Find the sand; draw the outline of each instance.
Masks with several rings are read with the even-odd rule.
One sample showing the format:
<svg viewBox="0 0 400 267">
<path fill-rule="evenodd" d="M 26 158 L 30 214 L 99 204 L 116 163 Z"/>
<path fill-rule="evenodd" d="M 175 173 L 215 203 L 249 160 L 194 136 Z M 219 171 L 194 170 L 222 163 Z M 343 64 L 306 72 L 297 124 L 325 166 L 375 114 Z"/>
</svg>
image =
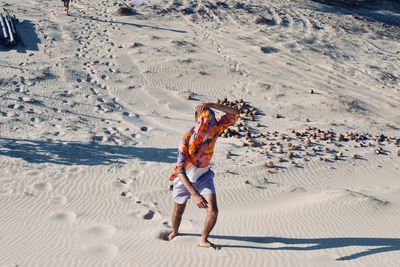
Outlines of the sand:
<svg viewBox="0 0 400 267">
<path fill-rule="evenodd" d="M 144 1 L 135 7 L 136 15 L 119 17 L 116 13 L 122 2 L 129 5 L 131 1 L 73 1 L 69 17 L 64 14 L 61 1 L 0 1 L 0 5 L 9 9 L 20 19 L 21 45 L 11 50 L 0 48 L 0 266 L 308 266 L 398 266 L 400 262 L 400 160 L 399 152 L 400 104 L 400 7 L 392 0 L 353 9 L 345 6 L 326 5 L 318 1 L 260 1 Z M 253 146 L 244 138 L 222 138 L 218 141 L 212 163 L 218 195 L 219 218 L 211 237 L 212 241 L 223 246 L 220 251 L 196 248 L 196 243 L 202 228 L 205 213 L 190 202 L 184 215 L 180 236 L 168 243 L 160 238 L 171 226 L 170 215 L 173 204 L 167 185 L 182 134 L 193 125 L 194 107 L 201 102 L 213 102 L 224 98 L 235 100 L 243 99 L 259 111 L 253 121 L 242 115 L 244 124 L 252 130 Z M 353 132 L 365 136 L 367 140 L 334 141 L 313 139 L 311 147 L 319 149 L 308 154 L 302 136 L 296 136 L 295 131 L 313 133 L 317 129 L 339 133 Z M 277 152 L 278 141 L 286 151 L 290 142 L 300 146 L 292 159 Z M 268 161 L 273 161 L 274 168 L 265 167 Z M 281 140 L 282 132 L 288 138 Z"/>
</svg>

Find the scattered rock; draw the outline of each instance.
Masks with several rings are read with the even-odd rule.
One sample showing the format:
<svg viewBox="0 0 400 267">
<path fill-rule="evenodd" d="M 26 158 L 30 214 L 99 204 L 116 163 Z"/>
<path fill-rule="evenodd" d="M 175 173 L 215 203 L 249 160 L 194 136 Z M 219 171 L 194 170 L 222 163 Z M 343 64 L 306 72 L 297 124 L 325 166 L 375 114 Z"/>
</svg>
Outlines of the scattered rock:
<svg viewBox="0 0 400 267">
<path fill-rule="evenodd" d="M 141 47 L 144 45 L 142 43 L 136 42 L 130 47 L 133 48 Z"/>
<path fill-rule="evenodd" d="M 261 49 L 260 50 L 264 53 L 267 54 L 274 53 L 278 53 L 280 50 L 277 48 L 269 46 L 263 46 L 259 48 Z"/>
<path fill-rule="evenodd" d="M 262 16 L 258 17 L 255 21 L 256 24 L 270 25 L 274 25 L 274 20 L 269 18 L 263 17 L 265 16 Z"/>
<path fill-rule="evenodd" d="M 375 153 L 378 154 L 382 154 L 383 152 L 383 151 L 382 147 L 378 146 L 375 148 Z"/>
<path fill-rule="evenodd" d="M 332 147 L 337 147 L 344 151 L 349 151 L 349 148 L 354 146 L 358 148 L 372 147 L 375 153 L 386 155 L 385 150 L 381 147 L 386 145 L 400 146 L 400 139 L 397 137 L 389 137 L 382 134 L 375 136 L 365 133 L 350 131 L 343 133 L 336 132 L 332 129 L 328 129 L 324 130 L 316 127 L 307 126 L 302 130 L 291 129 L 287 132 L 262 132 L 261 124 L 258 122 L 254 124 L 249 122 L 257 120 L 257 116 L 264 115 L 261 111 L 251 105 L 242 99 L 232 101 L 226 98 L 222 99 L 218 99 L 217 102 L 227 106 L 236 108 L 240 110 L 240 118 L 234 126 L 227 129 L 220 136 L 225 138 L 234 137 L 242 140 L 241 146 L 260 147 L 266 147 L 259 152 L 266 155 L 270 159 L 276 157 L 278 162 L 287 162 L 287 159 L 291 160 L 296 157 L 306 162 L 305 156 L 310 156 L 325 162 L 331 162 L 346 159 L 342 152 L 337 151 Z M 279 171 L 271 160 L 265 163 L 269 173 L 275 173 Z M 278 112 L 271 115 L 275 118 L 284 118 Z M 352 159 L 363 159 L 357 154 L 353 154 Z M 310 88 L 309 94 L 315 94 L 314 90 Z M 227 151 L 226 155 L 228 159 L 231 153 Z M 285 153 L 285 156 L 276 156 Z M 397 153 L 400 157 L 400 149 Z M 305 167 L 298 164 L 298 167 Z"/>
<path fill-rule="evenodd" d="M 274 168 L 274 165 L 272 161 L 268 161 L 266 164 L 266 167 L 269 168 Z"/>
<path fill-rule="evenodd" d="M 121 191 L 121 196 L 131 198 L 133 196 L 132 192 L 128 191 L 123 191 L 122 193 Z"/>
<path fill-rule="evenodd" d="M 307 148 L 311 145 L 311 141 L 310 138 L 307 137 L 304 141 L 304 147 Z"/>
</svg>

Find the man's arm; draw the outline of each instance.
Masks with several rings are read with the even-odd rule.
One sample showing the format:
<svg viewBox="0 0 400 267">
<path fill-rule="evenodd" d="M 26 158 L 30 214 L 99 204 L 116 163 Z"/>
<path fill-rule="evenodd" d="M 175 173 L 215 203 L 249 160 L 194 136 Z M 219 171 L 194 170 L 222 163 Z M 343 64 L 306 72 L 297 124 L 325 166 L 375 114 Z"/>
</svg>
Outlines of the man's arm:
<svg viewBox="0 0 400 267">
<path fill-rule="evenodd" d="M 185 186 L 195 200 L 198 207 L 201 208 L 206 208 L 208 207 L 207 202 L 204 198 L 204 197 L 199 194 L 193 186 L 191 182 L 189 180 L 186 174 L 182 173 L 179 173 L 178 176 L 183 185 Z"/>
<path fill-rule="evenodd" d="M 238 109 L 223 105 L 224 104 L 210 103 L 205 103 L 198 105 L 196 108 L 197 113 L 199 114 L 206 108 L 213 108 L 221 111 L 225 113 L 235 115 L 239 115 L 240 111 Z"/>
<path fill-rule="evenodd" d="M 207 103 L 205 104 L 209 106 L 208 107 L 216 109 L 228 114 L 237 115 L 241 114 L 240 113 L 240 111 L 238 109 L 221 104 L 213 103 Z"/>
</svg>

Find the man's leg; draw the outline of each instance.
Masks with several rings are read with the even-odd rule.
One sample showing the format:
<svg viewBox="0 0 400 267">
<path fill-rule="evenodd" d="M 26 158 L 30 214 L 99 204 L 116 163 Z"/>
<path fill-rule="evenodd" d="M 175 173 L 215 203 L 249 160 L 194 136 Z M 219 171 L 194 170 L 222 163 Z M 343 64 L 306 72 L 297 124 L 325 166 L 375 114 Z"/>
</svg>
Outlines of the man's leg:
<svg viewBox="0 0 400 267">
<path fill-rule="evenodd" d="M 172 232 L 168 235 L 168 240 L 171 240 L 178 235 L 178 232 L 182 217 L 183 214 L 186 206 L 186 203 L 182 204 L 175 203 L 172 215 L 172 224 L 173 228 Z"/>
<path fill-rule="evenodd" d="M 199 246 L 209 246 L 210 244 L 208 240 L 209 235 L 216 223 L 218 215 L 218 210 L 216 196 L 215 194 L 205 194 L 207 195 L 203 195 L 203 196 L 206 200 L 208 204 L 207 211 L 207 215 L 205 220 L 204 227 L 199 243 Z"/>
</svg>

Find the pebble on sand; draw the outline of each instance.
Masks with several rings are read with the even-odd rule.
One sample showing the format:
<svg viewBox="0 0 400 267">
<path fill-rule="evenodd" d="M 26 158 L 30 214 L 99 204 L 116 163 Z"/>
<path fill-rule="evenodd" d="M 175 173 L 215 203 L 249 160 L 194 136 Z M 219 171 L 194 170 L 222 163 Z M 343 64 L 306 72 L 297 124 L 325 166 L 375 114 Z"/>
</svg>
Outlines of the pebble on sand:
<svg viewBox="0 0 400 267">
<path fill-rule="evenodd" d="M 268 161 L 267 163 L 266 161 L 266 167 L 269 168 L 274 168 L 274 165 L 272 161 Z"/>
</svg>

